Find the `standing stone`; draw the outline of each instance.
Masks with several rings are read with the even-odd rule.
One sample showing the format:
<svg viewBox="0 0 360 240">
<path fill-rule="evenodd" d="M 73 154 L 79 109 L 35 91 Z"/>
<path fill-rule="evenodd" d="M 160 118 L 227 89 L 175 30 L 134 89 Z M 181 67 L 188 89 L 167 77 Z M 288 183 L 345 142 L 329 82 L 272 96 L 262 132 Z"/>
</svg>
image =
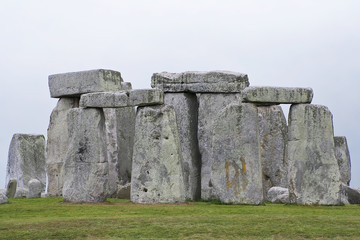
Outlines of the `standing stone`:
<svg viewBox="0 0 360 240">
<path fill-rule="evenodd" d="M 349 151 L 347 143 L 346 137 L 334 137 L 335 151 L 335 155 L 338 162 L 339 168 L 340 170 L 341 180 L 344 184 L 348 185 L 350 184 L 351 176 L 351 163 Z"/>
<path fill-rule="evenodd" d="M 198 97 L 199 106 L 198 111 L 198 139 L 199 149 L 201 156 L 201 198 L 205 200 L 210 199 L 211 183 L 210 185 L 211 167 L 210 158 L 212 146 L 211 143 L 213 122 L 218 116 L 220 112 L 224 109 L 230 104 L 234 102 L 239 103 L 241 102 L 241 94 L 199 94 Z"/>
<path fill-rule="evenodd" d="M 183 175 L 185 182 L 186 199 L 197 200 L 200 198 L 201 190 L 201 178 L 200 174 L 201 168 L 201 159 L 199 151 L 197 138 L 198 108 L 197 98 L 195 94 L 185 93 L 167 93 L 164 100 L 165 104 L 173 106 L 175 110 L 177 118 L 177 123 L 180 140 L 181 149 L 183 160 Z"/>
<path fill-rule="evenodd" d="M 96 202 L 105 201 L 107 196 L 108 172 L 108 165 L 106 139 L 104 114 L 102 109 L 89 108 L 89 109 L 76 108 L 69 110 L 67 121 L 68 121 L 69 147 L 66 156 L 62 172 L 63 176 L 63 197 L 64 201 L 77 202 Z"/>
<path fill-rule="evenodd" d="M 47 139 L 46 154 L 46 167 L 48 179 L 48 187 L 47 191 L 50 196 L 60 196 L 62 193 L 63 182 L 61 177 L 62 175 L 61 171 L 66 155 L 68 148 L 69 142 L 67 118 L 67 114 L 70 109 L 78 107 L 79 102 L 79 98 L 60 98 L 56 106 L 52 112 L 50 117 L 50 121 L 47 132 L 48 137 Z"/>
<path fill-rule="evenodd" d="M 28 192 L 27 198 L 37 198 L 41 197 L 42 187 L 41 182 L 39 180 L 35 179 L 31 179 L 28 184 L 29 191 Z"/>
<path fill-rule="evenodd" d="M 165 203 L 184 202 L 186 198 L 185 187 L 183 175 L 183 170 L 182 157 L 175 111 L 172 106 L 164 106 L 144 107 L 139 107 L 136 118 L 135 137 L 133 160 L 131 188 L 131 201 L 137 203 Z"/>
<path fill-rule="evenodd" d="M 286 188 L 288 187 L 287 171 L 288 165 L 285 156 L 285 150 L 287 139 L 287 125 L 285 117 L 281 107 L 282 106 L 264 106 L 258 107 L 259 130 L 260 142 L 260 155 L 263 173 L 263 183 L 264 197 L 266 197 L 270 188 L 276 186 Z"/>
<path fill-rule="evenodd" d="M 15 179 L 10 179 L 10 181 L 8 183 L 7 187 L 6 196 L 9 198 L 14 198 L 15 196 L 15 195 L 17 188 L 17 180 Z"/>
<path fill-rule="evenodd" d="M 8 198 L 4 192 L 0 192 L 0 204 L 8 203 Z"/>
<path fill-rule="evenodd" d="M 328 205 L 336 205 L 340 204 L 340 195 L 341 185 L 339 169 L 334 150 L 333 127 L 332 115 L 328 108 L 321 105 L 299 104 L 291 106 L 289 114 L 288 139 L 287 154 L 289 166 L 289 182 L 290 200 L 298 204 L 311 205 L 311 204 Z"/>
<path fill-rule="evenodd" d="M 123 195 L 124 186 L 131 182 L 132 159 L 135 129 L 135 109 L 132 107 L 126 107 L 124 108 L 104 108 L 106 136 L 107 150 L 109 165 L 109 185 L 108 189 L 109 193 L 108 197 L 118 198 Z"/>
<path fill-rule="evenodd" d="M 212 140 L 212 153 L 209 162 L 211 169 L 208 185 L 210 191 L 209 198 L 219 200 L 226 203 L 234 203 L 259 204 L 263 202 L 262 178 L 260 156 L 260 152 L 258 128 L 258 113 L 256 105 L 252 104 L 232 104 L 222 110 L 214 122 Z"/>
<path fill-rule="evenodd" d="M 8 182 L 12 179 L 16 179 L 18 188 L 28 188 L 28 182 L 32 179 L 38 179 L 41 183 L 44 191 L 46 184 L 45 161 L 45 139 L 43 135 L 18 134 L 14 134 L 10 144 L 7 167 L 7 171 L 6 182 Z"/>
</svg>

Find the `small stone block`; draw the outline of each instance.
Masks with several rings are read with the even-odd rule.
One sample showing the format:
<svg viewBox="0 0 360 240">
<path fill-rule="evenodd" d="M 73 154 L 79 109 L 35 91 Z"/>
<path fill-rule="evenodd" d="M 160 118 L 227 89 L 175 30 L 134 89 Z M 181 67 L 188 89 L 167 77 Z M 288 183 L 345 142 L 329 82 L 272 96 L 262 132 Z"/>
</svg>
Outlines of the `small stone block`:
<svg viewBox="0 0 360 240">
<path fill-rule="evenodd" d="M 162 90 L 156 89 L 140 89 L 138 90 L 133 90 L 129 91 L 129 106 L 143 106 L 156 105 L 163 104 L 164 100 L 164 95 Z"/>
</svg>

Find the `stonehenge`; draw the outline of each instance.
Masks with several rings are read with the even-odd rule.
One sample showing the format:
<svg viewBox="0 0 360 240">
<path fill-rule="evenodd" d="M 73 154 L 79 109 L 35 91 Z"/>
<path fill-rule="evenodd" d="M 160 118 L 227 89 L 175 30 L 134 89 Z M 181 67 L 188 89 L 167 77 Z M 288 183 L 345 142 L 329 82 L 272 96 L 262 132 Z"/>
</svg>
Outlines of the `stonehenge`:
<svg viewBox="0 0 360 240">
<path fill-rule="evenodd" d="M 332 205 L 360 203 L 360 194 L 349 187 L 351 162 L 346 137 L 334 137 L 332 114 L 326 106 L 311 104 L 314 94 L 312 88 L 259 87 L 251 86 L 247 74 L 223 71 L 171 73 L 166 72 L 154 73 L 151 79 L 151 89 L 132 89 L 131 83 L 123 81 L 120 71 L 97 69 L 87 71 L 50 75 L 48 81 L 51 97 L 59 99 L 50 117 L 45 155 L 45 140 L 43 136 L 15 134 L 11 143 L 9 151 L 7 183 L 11 180 L 17 182 L 17 190 L 10 197 L 62 196 L 64 201 L 75 202 L 102 202 L 109 198 L 129 198 L 132 202 L 141 204 L 174 203 L 201 200 L 240 204 L 261 204 L 267 201 L 305 205 Z M 288 122 L 280 104 L 291 104 Z M 45 193 L 45 171 L 47 175 L 47 188 Z"/>
</svg>

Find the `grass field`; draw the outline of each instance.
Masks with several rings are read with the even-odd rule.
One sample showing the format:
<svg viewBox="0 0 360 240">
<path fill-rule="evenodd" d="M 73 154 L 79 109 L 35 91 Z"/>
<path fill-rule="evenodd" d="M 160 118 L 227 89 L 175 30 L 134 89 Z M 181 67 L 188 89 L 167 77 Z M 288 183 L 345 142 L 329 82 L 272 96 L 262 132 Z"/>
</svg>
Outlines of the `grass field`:
<svg viewBox="0 0 360 240">
<path fill-rule="evenodd" d="M 286 205 L 278 204 L 266 204 L 261 206 L 239 205 L 224 205 L 206 202 L 178 204 L 146 205 L 133 204 L 126 200 L 110 199 L 107 203 L 95 204 L 78 204 L 64 203 L 61 198 L 40 198 L 38 199 L 10 199 L 9 204 L 0 205 L 0 239 L 136 239 L 140 238 L 147 239 L 165 238 L 170 239 L 360 239 L 360 206 L 354 205 L 331 207 Z"/>
</svg>

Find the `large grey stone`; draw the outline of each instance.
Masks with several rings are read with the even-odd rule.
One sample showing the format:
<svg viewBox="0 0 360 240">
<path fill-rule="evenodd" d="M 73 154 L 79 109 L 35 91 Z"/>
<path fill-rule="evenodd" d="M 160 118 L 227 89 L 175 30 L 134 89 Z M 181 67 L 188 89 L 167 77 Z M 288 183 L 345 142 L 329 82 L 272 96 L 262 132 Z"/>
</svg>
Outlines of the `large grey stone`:
<svg viewBox="0 0 360 240">
<path fill-rule="evenodd" d="M 7 185 L 6 196 L 9 198 L 14 198 L 15 196 L 16 191 L 17 187 L 17 180 L 15 179 L 10 179 Z"/>
<path fill-rule="evenodd" d="M 63 197 L 64 201 L 77 202 L 96 202 L 105 201 L 107 196 L 108 172 L 108 164 L 104 112 L 100 109 L 90 108 L 88 109 L 74 108 L 69 111 L 67 120 L 68 122 L 69 146 L 66 156 L 62 172 L 63 176 Z"/>
<path fill-rule="evenodd" d="M 183 160 L 183 175 L 185 182 L 186 199 L 197 200 L 200 198 L 201 190 L 201 178 L 200 174 L 201 170 L 201 158 L 198 146 L 197 131 L 198 115 L 198 106 L 196 94 L 186 93 L 167 93 L 164 100 L 165 104 L 173 106 L 175 110 L 177 118 L 177 123 L 180 140 L 181 149 Z"/>
<path fill-rule="evenodd" d="M 183 202 L 186 200 L 185 187 L 183 176 L 183 170 L 182 157 L 175 111 L 172 106 L 155 106 L 153 107 L 139 107 L 136 118 L 136 125 L 132 172 L 131 189 L 131 201 L 137 203 L 164 203 Z"/>
<path fill-rule="evenodd" d="M 158 89 L 137 89 L 133 90 L 114 92 L 101 92 L 85 94 L 81 96 L 80 103 L 80 107 L 87 107 L 110 108 L 115 108 L 130 107 L 141 106 L 160 105 L 164 103 L 164 98 L 163 91 Z"/>
<path fill-rule="evenodd" d="M 338 137 L 334 137 L 335 151 L 335 155 L 338 162 L 339 167 L 340 171 L 341 179 L 342 182 L 348 185 L 350 184 L 351 176 L 351 164 L 350 155 L 347 143 L 346 137 L 340 136 L 336 136 Z"/>
<path fill-rule="evenodd" d="M 121 193 L 126 184 L 130 183 L 131 179 L 132 159 L 135 130 L 135 109 L 131 106 L 126 108 L 104 108 L 106 136 L 107 150 L 109 165 L 109 180 L 108 185 L 109 197 L 121 198 L 125 195 Z"/>
<path fill-rule="evenodd" d="M 75 72 L 66 73 L 51 75 L 49 77 L 49 84 L 50 94 L 52 98 L 67 97 L 72 96 L 79 96 L 85 93 L 97 92 L 118 91 L 123 89 L 121 74 L 118 72 L 110 70 L 98 69 L 94 70 Z"/>
<path fill-rule="evenodd" d="M 234 203 L 259 204 L 263 202 L 262 176 L 260 158 L 260 152 L 258 128 L 258 112 L 255 104 L 240 103 L 238 104 L 232 104 L 222 110 L 214 122 L 212 134 L 212 154 L 209 162 L 211 167 L 209 180 L 207 183 L 210 191 L 209 196 L 210 199 L 216 199 L 226 203 Z"/>
<path fill-rule="evenodd" d="M 285 156 L 285 149 L 287 141 L 287 123 L 283 112 L 281 106 L 264 106 L 258 107 L 259 130 L 260 142 L 260 156 L 263 173 L 263 185 L 264 195 L 265 199 L 270 188 L 275 186 L 287 188 L 288 184 L 287 174 L 288 166 Z"/>
<path fill-rule="evenodd" d="M 306 103 L 311 103 L 313 96 L 313 90 L 310 88 L 297 88 L 275 87 L 249 87 L 242 90 L 243 98 L 243 102 L 250 102 L 254 103 L 270 105 L 277 104 L 285 104 Z"/>
<path fill-rule="evenodd" d="M 70 109 L 78 107 L 79 103 L 79 98 L 60 98 L 56 106 L 51 113 L 50 120 L 47 132 L 46 159 L 46 168 L 48 179 L 48 187 L 47 191 L 50 196 L 60 196 L 62 192 L 63 183 L 61 170 L 65 159 L 69 143 L 68 129 L 67 118 L 67 114 Z"/>
<path fill-rule="evenodd" d="M 343 183 L 342 182 L 341 198 L 341 202 L 344 204 L 360 204 L 360 194 L 359 190 L 355 189 L 352 188 Z"/>
<path fill-rule="evenodd" d="M 27 198 L 37 198 L 41 197 L 42 187 L 41 182 L 39 180 L 35 179 L 31 179 L 28 184 L 28 191 Z"/>
<path fill-rule="evenodd" d="M 216 119 L 221 111 L 226 108 L 229 104 L 233 103 L 237 103 L 241 102 L 241 94 L 198 94 L 198 100 L 199 104 L 198 113 L 198 139 L 199 149 L 201 156 L 201 198 L 205 200 L 210 199 L 210 193 L 211 187 L 209 186 L 211 173 L 211 162 L 210 164 L 212 144 L 211 141 L 213 135 L 212 131 L 214 119 Z"/>
<path fill-rule="evenodd" d="M 235 72 L 225 71 L 212 71 L 208 72 L 194 72 L 172 73 L 165 72 L 159 73 L 154 73 L 152 77 L 152 87 L 161 89 L 165 92 L 185 92 L 204 93 L 208 92 L 219 93 L 236 93 L 240 92 L 245 88 L 249 86 L 248 76 L 245 74 Z"/>
<path fill-rule="evenodd" d="M 333 127 L 332 115 L 328 108 L 320 105 L 300 104 L 291 106 L 289 114 L 288 139 L 287 152 L 289 166 L 289 182 L 290 200 L 298 204 L 303 204 L 336 205 L 340 204 L 340 195 L 341 185 L 339 169 L 334 150 Z"/>
<path fill-rule="evenodd" d="M 272 187 L 268 190 L 267 197 L 268 201 L 272 202 L 273 203 L 283 203 L 285 204 L 290 202 L 289 199 L 289 191 L 287 188 L 279 187 Z"/>
<path fill-rule="evenodd" d="M 28 188 L 17 188 L 17 190 L 15 194 L 14 198 L 25 198 L 27 197 L 29 192 Z"/>
<path fill-rule="evenodd" d="M 17 187 L 22 188 L 27 188 L 28 182 L 32 179 L 38 179 L 42 184 L 43 190 L 45 189 L 46 183 L 45 160 L 45 139 L 43 135 L 18 134 L 14 134 L 10 145 L 8 158 L 7 169 L 6 182 L 9 182 L 10 179 L 17 179 Z"/>
<path fill-rule="evenodd" d="M 0 192 L 0 204 L 8 203 L 8 198 L 4 192 Z"/>
</svg>

